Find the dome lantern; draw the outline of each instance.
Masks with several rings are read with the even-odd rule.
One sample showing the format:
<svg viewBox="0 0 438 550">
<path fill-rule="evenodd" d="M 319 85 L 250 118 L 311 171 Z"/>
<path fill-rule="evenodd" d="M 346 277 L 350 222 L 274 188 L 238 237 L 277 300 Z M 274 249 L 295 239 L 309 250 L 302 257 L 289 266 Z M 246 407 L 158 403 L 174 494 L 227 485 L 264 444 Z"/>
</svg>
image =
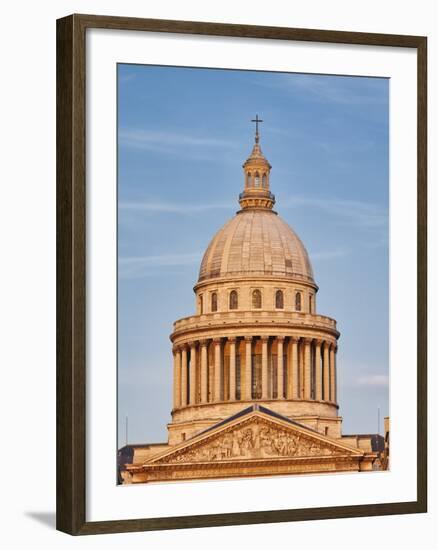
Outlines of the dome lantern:
<svg viewBox="0 0 438 550">
<path fill-rule="evenodd" d="M 263 154 L 260 145 L 259 123 L 264 121 L 257 117 L 251 121 L 256 123 L 255 142 L 250 155 L 243 165 L 244 175 L 244 190 L 239 196 L 239 202 L 243 210 L 248 209 L 266 209 L 271 210 L 275 202 L 275 197 L 270 191 L 270 173 L 271 165 Z"/>
</svg>

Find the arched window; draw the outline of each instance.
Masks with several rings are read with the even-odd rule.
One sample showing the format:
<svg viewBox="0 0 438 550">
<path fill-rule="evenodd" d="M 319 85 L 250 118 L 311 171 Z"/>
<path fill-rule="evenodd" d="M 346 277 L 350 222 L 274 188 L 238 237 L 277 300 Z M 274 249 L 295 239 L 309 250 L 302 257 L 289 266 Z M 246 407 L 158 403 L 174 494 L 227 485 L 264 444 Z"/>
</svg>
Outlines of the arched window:
<svg viewBox="0 0 438 550">
<path fill-rule="evenodd" d="M 296 292 L 295 297 L 295 310 L 297 311 L 301 311 L 302 307 L 301 293 L 300 292 Z"/>
<path fill-rule="evenodd" d="M 311 293 L 309 296 L 309 313 L 312 313 L 313 307 L 313 297 Z"/>
<path fill-rule="evenodd" d="M 263 174 L 262 181 L 262 186 L 263 188 L 267 188 L 267 178 L 266 174 Z"/>
<path fill-rule="evenodd" d="M 260 176 L 258 172 L 256 172 L 254 179 L 254 187 L 260 187 Z"/>
<path fill-rule="evenodd" d="M 249 187 L 251 183 L 251 174 L 248 172 L 246 176 L 246 183 L 247 187 Z"/>
<path fill-rule="evenodd" d="M 229 309 L 233 310 L 238 308 L 238 295 L 236 290 L 232 290 L 230 293 L 229 302 Z"/>
<path fill-rule="evenodd" d="M 253 308 L 260 309 L 262 306 L 262 294 L 260 290 L 259 289 L 255 289 L 252 294 L 252 304 Z"/>
<path fill-rule="evenodd" d="M 217 301 L 217 293 L 215 292 L 213 292 L 211 296 L 211 311 L 216 313 L 218 304 Z"/>
<path fill-rule="evenodd" d="M 283 309 L 284 307 L 284 298 L 283 291 L 281 290 L 277 290 L 275 296 L 275 307 L 278 309 Z"/>
</svg>

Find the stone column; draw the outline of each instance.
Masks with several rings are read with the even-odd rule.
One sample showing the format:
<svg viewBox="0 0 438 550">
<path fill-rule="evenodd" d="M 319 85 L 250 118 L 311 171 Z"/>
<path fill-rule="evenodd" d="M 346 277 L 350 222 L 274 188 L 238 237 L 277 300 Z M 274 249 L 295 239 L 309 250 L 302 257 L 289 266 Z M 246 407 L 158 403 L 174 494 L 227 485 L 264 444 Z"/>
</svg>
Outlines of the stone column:
<svg viewBox="0 0 438 550">
<path fill-rule="evenodd" d="M 214 401 L 220 401 L 221 399 L 222 380 L 221 379 L 221 339 L 216 337 L 213 341 L 214 345 Z"/>
<path fill-rule="evenodd" d="M 181 406 L 183 407 L 187 406 L 187 351 L 187 347 L 185 344 L 182 348 L 181 353 Z"/>
<path fill-rule="evenodd" d="M 283 349 L 284 337 L 280 336 L 277 339 L 277 399 L 284 399 L 284 379 L 283 372 L 284 367 L 283 362 Z"/>
<path fill-rule="evenodd" d="M 261 336 L 262 348 L 262 399 L 268 399 L 268 336 Z"/>
<path fill-rule="evenodd" d="M 291 360 L 292 370 L 291 383 L 292 389 L 291 394 L 291 398 L 296 399 L 300 399 L 299 386 L 299 373 L 298 350 L 298 338 L 292 336 L 291 341 Z"/>
<path fill-rule="evenodd" d="M 229 401 L 236 401 L 236 338 L 232 337 L 228 339 L 229 343 L 230 362 L 229 365 Z"/>
<path fill-rule="evenodd" d="M 176 347 L 173 351 L 174 361 L 174 375 L 173 386 L 174 390 L 173 399 L 173 408 L 176 409 L 181 406 L 181 351 Z"/>
<path fill-rule="evenodd" d="M 189 400 L 191 405 L 194 405 L 196 402 L 196 391 L 197 387 L 196 380 L 196 343 L 193 341 L 190 345 L 190 360 L 189 381 L 190 395 Z"/>
<path fill-rule="evenodd" d="M 252 337 L 245 337 L 245 342 L 246 346 L 245 351 L 245 382 L 242 388 L 242 398 L 245 400 L 251 400 L 252 396 Z"/>
<path fill-rule="evenodd" d="M 201 403 L 207 403 L 208 399 L 208 378 L 207 355 L 207 340 L 202 340 L 200 343 L 201 349 L 200 351 L 201 355 L 201 366 L 200 370 L 201 386 Z"/>
<path fill-rule="evenodd" d="M 323 385 L 324 401 L 330 401 L 330 379 L 329 374 L 330 370 L 329 365 L 329 342 L 325 341 L 323 351 Z"/>
<path fill-rule="evenodd" d="M 336 381 L 335 374 L 335 356 L 336 344 L 332 344 L 330 348 L 330 401 L 335 402 L 336 402 L 336 384 L 335 379 Z"/>
<path fill-rule="evenodd" d="M 309 400 L 311 399 L 311 339 L 307 338 L 303 339 L 304 345 L 304 399 Z"/>
<path fill-rule="evenodd" d="M 315 384 L 315 399 L 321 402 L 322 398 L 322 373 L 321 356 L 321 352 L 322 340 L 316 340 L 315 345 L 315 379 L 316 377 Z"/>
<path fill-rule="evenodd" d="M 286 377 L 286 399 L 293 399 L 293 389 L 292 356 L 292 348 L 293 338 L 291 337 L 288 342 L 287 351 L 287 365 L 286 370 L 287 368 Z"/>
<path fill-rule="evenodd" d="M 299 391 L 300 399 L 304 399 L 304 349 L 305 347 L 304 342 L 304 338 L 301 338 L 298 344 L 298 359 L 299 381 Z"/>
</svg>

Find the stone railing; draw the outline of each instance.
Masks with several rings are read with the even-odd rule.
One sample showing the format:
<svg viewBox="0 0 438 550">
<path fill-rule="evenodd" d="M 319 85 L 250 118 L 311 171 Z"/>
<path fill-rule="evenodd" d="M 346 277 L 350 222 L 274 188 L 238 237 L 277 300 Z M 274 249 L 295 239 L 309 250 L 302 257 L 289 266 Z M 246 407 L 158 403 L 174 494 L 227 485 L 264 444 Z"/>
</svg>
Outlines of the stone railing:
<svg viewBox="0 0 438 550">
<path fill-rule="evenodd" d="M 174 332 L 213 327 L 234 325 L 238 325 L 275 324 L 285 324 L 298 325 L 309 328 L 323 328 L 331 330 L 336 330 L 336 321 L 330 317 L 314 314 L 285 311 L 261 311 L 249 310 L 247 311 L 234 311 L 210 313 L 199 315 L 194 315 L 177 320 L 174 324 Z"/>
</svg>

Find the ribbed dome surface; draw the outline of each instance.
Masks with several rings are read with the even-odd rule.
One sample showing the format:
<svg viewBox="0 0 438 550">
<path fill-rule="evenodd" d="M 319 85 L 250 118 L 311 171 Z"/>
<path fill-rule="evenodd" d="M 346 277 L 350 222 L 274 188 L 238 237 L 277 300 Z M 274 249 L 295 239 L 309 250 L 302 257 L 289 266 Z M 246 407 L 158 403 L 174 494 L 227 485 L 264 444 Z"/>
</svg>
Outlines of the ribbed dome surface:
<svg viewBox="0 0 438 550">
<path fill-rule="evenodd" d="M 268 210 L 248 209 L 240 212 L 220 229 L 213 238 L 205 253 L 200 267 L 199 282 L 220 277 L 247 276 L 272 276 L 305 281 L 313 283 L 313 272 L 306 249 L 297 235 L 275 212 Z"/>
</svg>

